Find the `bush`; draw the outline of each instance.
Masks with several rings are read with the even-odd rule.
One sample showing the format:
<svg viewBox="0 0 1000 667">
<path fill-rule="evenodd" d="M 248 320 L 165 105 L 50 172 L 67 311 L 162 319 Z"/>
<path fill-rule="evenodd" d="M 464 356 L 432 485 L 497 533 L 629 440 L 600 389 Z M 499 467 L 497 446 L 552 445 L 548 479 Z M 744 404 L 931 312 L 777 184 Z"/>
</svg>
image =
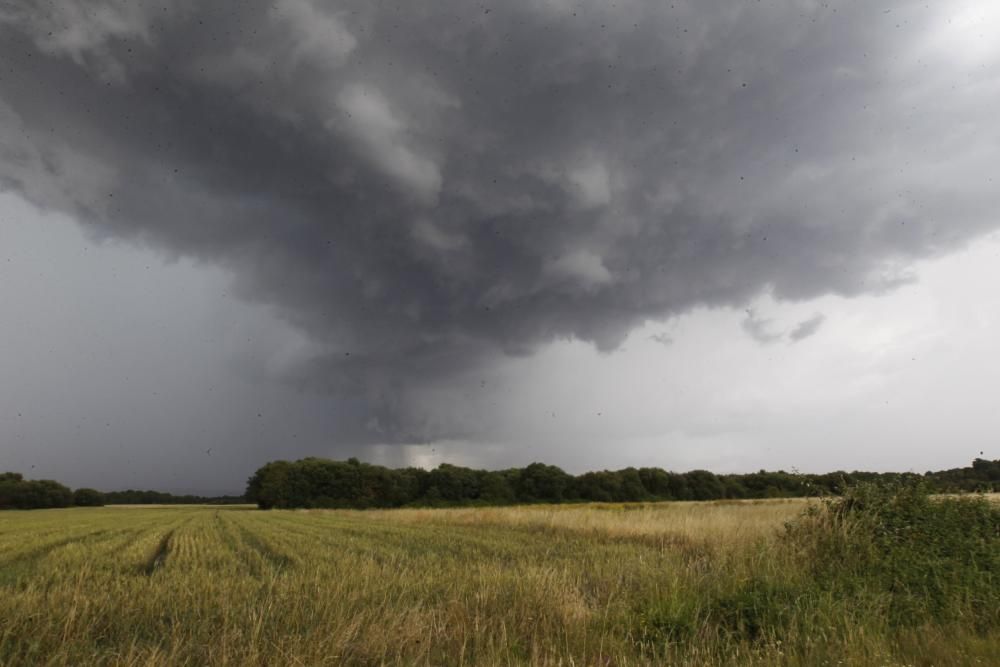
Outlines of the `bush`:
<svg viewBox="0 0 1000 667">
<path fill-rule="evenodd" d="M 984 497 L 933 497 L 924 484 L 906 481 L 893 484 L 864 484 L 846 489 L 844 497 L 810 507 L 798 521 L 788 525 L 778 541 L 757 551 L 747 577 L 703 577 L 695 594 L 684 596 L 670 595 L 648 601 L 637 609 L 629 625 L 633 640 L 662 658 L 672 646 L 723 642 L 729 645 L 778 646 L 809 634 L 811 628 L 823 627 L 833 633 L 836 625 L 847 635 L 860 629 L 867 633 L 919 632 L 931 626 L 969 628 L 984 635 L 1000 629 L 1000 509 Z M 776 565 L 763 571 L 759 559 Z"/>
<path fill-rule="evenodd" d="M 1000 509 L 983 496 L 959 497 L 932 497 L 923 483 L 902 483 L 894 485 L 863 484 L 848 490 L 844 497 L 827 503 L 823 509 L 813 511 L 806 521 L 788 529 L 788 541 L 801 547 L 818 587 L 845 596 L 866 595 L 880 600 L 890 626 L 916 626 L 928 622 L 946 623 L 973 617 L 979 629 L 1000 627 Z"/>
</svg>

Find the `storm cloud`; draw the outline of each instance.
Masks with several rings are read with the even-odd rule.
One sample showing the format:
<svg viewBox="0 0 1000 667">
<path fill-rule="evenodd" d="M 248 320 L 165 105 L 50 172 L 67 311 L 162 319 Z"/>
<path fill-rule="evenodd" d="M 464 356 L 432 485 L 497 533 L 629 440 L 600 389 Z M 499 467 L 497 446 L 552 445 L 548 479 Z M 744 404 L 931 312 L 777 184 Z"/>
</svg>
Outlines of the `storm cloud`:
<svg viewBox="0 0 1000 667">
<path fill-rule="evenodd" d="M 881 293 L 909 282 L 912 262 L 952 251 L 999 225 L 1000 188 L 995 181 L 1000 86 L 991 39 L 976 28 L 989 4 L 788 0 L 771 3 L 531 0 L 498 3 L 246 2 L 235 5 L 95 0 L 5 3 L 0 11 L 0 185 L 41 207 L 68 213 L 99 237 L 122 239 L 231 270 L 242 298 L 269 305 L 316 344 L 312 354 L 276 371 L 281 379 L 318 391 L 362 397 L 360 438 L 388 442 L 455 436 L 415 416 L 407 398 L 423 384 L 467 373 L 504 355 L 527 355 L 551 340 L 578 339 L 610 352 L 636 327 L 703 307 L 743 306 L 762 293 L 781 301 Z M 803 322 L 790 336 L 797 341 L 817 331 L 822 318 Z M 751 312 L 744 328 L 767 336 Z"/>
</svg>

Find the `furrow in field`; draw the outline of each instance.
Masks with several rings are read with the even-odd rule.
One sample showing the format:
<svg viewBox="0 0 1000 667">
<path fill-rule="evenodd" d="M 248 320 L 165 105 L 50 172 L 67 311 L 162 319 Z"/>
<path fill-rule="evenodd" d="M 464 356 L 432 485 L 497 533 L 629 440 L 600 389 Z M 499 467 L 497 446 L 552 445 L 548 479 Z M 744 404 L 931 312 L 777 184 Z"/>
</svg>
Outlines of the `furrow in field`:
<svg viewBox="0 0 1000 667">
<path fill-rule="evenodd" d="M 191 521 L 194 516 L 190 514 L 183 514 L 172 517 L 172 521 L 160 521 L 150 525 L 126 547 L 117 556 L 111 565 L 115 571 L 123 573 L 129 572 L 137 575 L 149 576 L 163 567 L 166 562 L 166 557 L 171 547 L 169 536 Z"/>
<path fill-rule="evenodd" d="M 407 553 L 429 549 L 439 553 L 464 553 L 471 549 L 484 556 L 503 556 L 516 548 L 536 549 L 541 547 L 548 548 L 554 543 L 593 543 L 586 536 L 569 531 L 552 535 L 555 540 L 539 541 L 537 529 L 519 530 L 515 527 L 498 530 L 496 526 L 468 526 L 458 527 L 445 524 L 395 524 L 384 521 L 365 522 L 353 517 L 324 512 L 313 514 L 279 514 L 274 518 L 284 526 L 294 526 L 324 541 L 336 540 L 339 549 L 345 542 L 359 548 L 384 548 L 391 545 Z"/>
<path fill-rule="evenodd" d="M 254 516 L 251 520 L 254 530 L 267 535 L 272 542 L 292 551 L 301 550 L 302 545 L 309 545 L 322 560 L 334 556 L 359 555 L 366 556 L 378 551 L 386 555 L 388 547 L 395 547 L 393 557 L 408 552 L 411 547 L 406 539 L 397 541 L 388 539 L 384 527 L 374 530 L 345 523 L 323 523 L 317 522 L 314 515 L 294 515 L 286 513 L 268 513 Z M 406 543 L 403 548 L 398 548 L 401 543 Z"/>
<path fill-rule="evenodd" d="M 50 587 L 77 579 L 82 576 L 90 576 L 107 568 L 107 563 L 119 552 L 138 537 L 142 533 L 133 527 L 129 527 L 100 534 L 96 532 L 89 538 L 72 542 L 50 551 L 38 558 L 24 563 L 18 570 L 14 584 L 30 586 L 40 584 Z"/>
<path fill-rule="evenodd" d="M 142 567 L 142 571 L 146 576 L 150 576 L 157 570 L 165 565 L 170 548 L 171 539 L 174 534 L 174 530 L 170 530 L 161 537 L 155 549 Z"/>
<path fill-rule="evenodd" d="M 24 561 L 33 560 L 40 557 L 53 550 L 74 542 L 87 539 L 93 536 L 99 535 L 110 532 L 109 528 L 108 529 L 92 530 L 79 534 L 64 537 L 39 544 L 30 544 L 26 545 L 20 550 L 7 555 L 0 563 L 0 568 L 5 568 Z"/>
<path fill-rule="evenodd" d="M 83 535 L 77 535 L 35 546 L 4 561 L 0 568 L 0 586 L 14 585 L 24 577 L 29 575 L 39 568 L 43 560 L 55 552 L 73 545 L 91 541 L 95 538 L 116 532 L 109 529 L 93 530 Z"/>
<path fill-rule="evenodd" d="M 253 570 L 255 575 L 259 575 L 264 571 L 269 570 L 281 572 L 294 566 L 294 559 L 265 538 L 259 532 L 252 529 L 228 515 L 223 521 L 225 529 L 229 531 L 236 549 Z"/>
<path fill-rule="evenodd" d="M 236 569 L 240 574 L 255 577 L 260 577 L 268 570 L 269 564 L 258 552 L 245 544 L 241 538 L 237 528 L 230 519 L 217 512 L 214 518 L 219 538 L 227 551 L 233 557 Z"/>
<path fill-rule="evenodd" d="M 459 559 L 472 557 L 496 560 L 508 560 L 513 549 L 537 548 L 537 541 L 526 535 L 512 541 L 503 535 L 498 539 L 490 539 L 478 533 L 457 535 L 442 528 L 431 531 L 408 526 L 398 527 L 385 524 L 366 526 L 355 521 L 317 522 L 317 515 L 295 515 L 283 513 L 268 513 L 255 516 L 251 521 L 260 532 L 266 533 L 272 542 L 304 554 L 308 550 L 308 561 L 318 563 L 341 561 L 346 558 L 373 559 L 383 565 L 398 564 L 402 566 L 423 554 L 433 553 L 437 556 Z"/>
<path fill-rule="evenodd" d="M 27 532 L 0 536 L 0 568 L 4 563 L 19 559 L 23 554 L 28 554 L 37 549 L 52 545 L 57 546 L 66 541 L 84 537 L 93 530 L 102 528 L 101 524 L 89 522 L 72 526 L 34 532 Z"/>
<path fill-rule="evenodd" d="M 239 523 L 249 533 L 253 534 L 258 541 L 265 542 L 269 550 L 281 554 L 293 563 L 301 559 L 303 547 L 307 545 L 312 549 L 319 548 L 328 553 L 345 553 L 366 550 L 370 547 L 353 542 L 344 542 L 343 536 L 324 528 L 301 524 L 285 522 L 281 514 L 270 513 L 249 518 L 241 517 Z"/>
</svg>

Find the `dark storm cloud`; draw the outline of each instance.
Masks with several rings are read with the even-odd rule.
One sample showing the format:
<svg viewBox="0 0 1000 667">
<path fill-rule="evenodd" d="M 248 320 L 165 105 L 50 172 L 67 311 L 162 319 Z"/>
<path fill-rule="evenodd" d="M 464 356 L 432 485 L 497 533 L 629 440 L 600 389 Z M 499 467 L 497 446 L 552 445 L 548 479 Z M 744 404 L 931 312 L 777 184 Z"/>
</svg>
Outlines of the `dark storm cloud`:
<svg viewBox="0 0 1000 667">
<path fill-rule="evenodd" d="M 515 1 L 486 6 L 469 3 L 324 3 L 305 0 L 212 4 L 92 1 L 6 4 L 0 10 L 0 184 L 40 205 L 70 212 L 99 235 L 122 237 L 231 268 L 243 297 L 272 305 L 327 351 L 291 374 L 305 384 L 366 397 L 365 422 L 373 440 L 413 439 L 435 435 L 406 410 L 406 393 L 424 381 L 467 370 L 499 354 L 527 354 L 547 340 L 575 337 L 612 350 L 638 323 L 671 317 L 695 306 L 740 305 L 764 290 L 787 300 L 885 291 L 912 278 L 905 271 L 913 259 L 944 253 L 996 225 L 997 186 L 988 179 L 997 135 L 995 75 L 935 38 L 949 19 L 944 9 L 921 2 L 772 3 Z"/>
</svg>

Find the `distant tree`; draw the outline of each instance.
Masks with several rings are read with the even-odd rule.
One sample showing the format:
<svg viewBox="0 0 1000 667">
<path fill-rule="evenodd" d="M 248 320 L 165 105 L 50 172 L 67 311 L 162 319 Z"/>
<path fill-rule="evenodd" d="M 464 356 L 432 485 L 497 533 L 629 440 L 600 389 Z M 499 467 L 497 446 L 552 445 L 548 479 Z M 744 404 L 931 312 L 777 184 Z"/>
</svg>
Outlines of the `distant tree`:
<svg viewBox="0 0 1000 667">
<path fill-rule="evenodd" d="M 570 488 L 573 478 L 558 467 L 539 463 L 532 463 L 522 470 L 518 477 L 516 490 L 518 500 L 524 502 L 559 502 L 566 499 L 566 491 Z"/>
<path fill-rule="evenodd" d="M 103 493 L 105 505 L 170 504 L 233 504 L 246 502 L 246 498 L 242 496 L 222 496 L 208 497 L 193 495 L 179 495 L 151 490 L 141 490 L 130 489 L 122 491 L 113 491 Z"/>
<path fill-rule="evenodd" d="M 445 501 L 453 503 L 468 503 L 479 499 L 481 492 L 481 477 L 473 470 L 444 463 L 430 472 L 428 481 L 430 485 L 437 488 L 441 498 Z"/>
<path fill-rule="evenodd" d="M 669 497 L 676 500 L 690 500 L 694 498 L 686 476 L 683 474 L 672 472 L 667 472 L 669 491 Z"/>
<path fill-rule="evenodd" d="M 613 502 L 620 491 L 620 482 L 605 470 L 599 472 L 588 472 L 581 475 L 575 480 L 576 495 L 581 499 L 598 502 Z"/>
<path fill-rule="evenodd" d="M 691 494 L 691 498 L 695 500 L 709 500 L 720 499 L 725 496 L 725 490 L 723 485 L 719 478 L 714 474 L 705 470 L 695 470 L 684 474 Z"/>
<path fill-rule="evenodd" d="M 498 505 L 512 504 L 516 499 L 515 491 L 509 480 L 509 476 L 504 472 L 482 471 L 480 486 L 480 498 L 484 503 Z"/>
<path fill-rule="evenodd" d="M 646 490 L 644 486 L 638 470 L 630 467 L 616 472 L 619 479 L 621 492 L 620 502 L 633 502 L 646 500 L 652 497 Z"/>
<path fill-rule="evenodd" d="M 738 476 L 727 476 L 723 478 L 724 494 L 725 498 L 730 499 L 740 499 L 747 498 L 749 494 L 748 490 L 741 480 Z"/>
<path fill-rule="evenodd" d="M 270 509 L 274 507 L 288 506 L 288 492 L 287 488 L 289 471 L 292 464 L 286 461 L 274 461 L 266 464 L 255 472 L 248 482 L 246 493 L 247 500 L 258 504 L 261 509 Z"/>
<path fill-rule="evenodd" d="M 78 488 L 73 493 L 73 505 L 83 507 L 92 507 L 103 506 L 105 502 L 104 494 L 92 488 Z"/>
<path fill-rule="evenodd" d="M 20 473 L 7 472 L 0 474 L 0 509 L 32 509 L 66 507 L 72 505 L 73 495 L 70 489 L 52 480 L 25 480 Z"/>
<path fill-rule="evenodd" d="M 658 468 L 640 468 L 638 471 L 639 478 L 648 495 L 656 499 L 665 500 L 673 499 L 671 485 L 670 474 L 663 470 Z"/>
<path fill-rule="evenodd" d="M 972 470 L 974 476 L 985 481 L 996 482 L 1000 482 L 1000 460 L 993 461 L 977 458 L 972 462 Z"/>
</svg>

